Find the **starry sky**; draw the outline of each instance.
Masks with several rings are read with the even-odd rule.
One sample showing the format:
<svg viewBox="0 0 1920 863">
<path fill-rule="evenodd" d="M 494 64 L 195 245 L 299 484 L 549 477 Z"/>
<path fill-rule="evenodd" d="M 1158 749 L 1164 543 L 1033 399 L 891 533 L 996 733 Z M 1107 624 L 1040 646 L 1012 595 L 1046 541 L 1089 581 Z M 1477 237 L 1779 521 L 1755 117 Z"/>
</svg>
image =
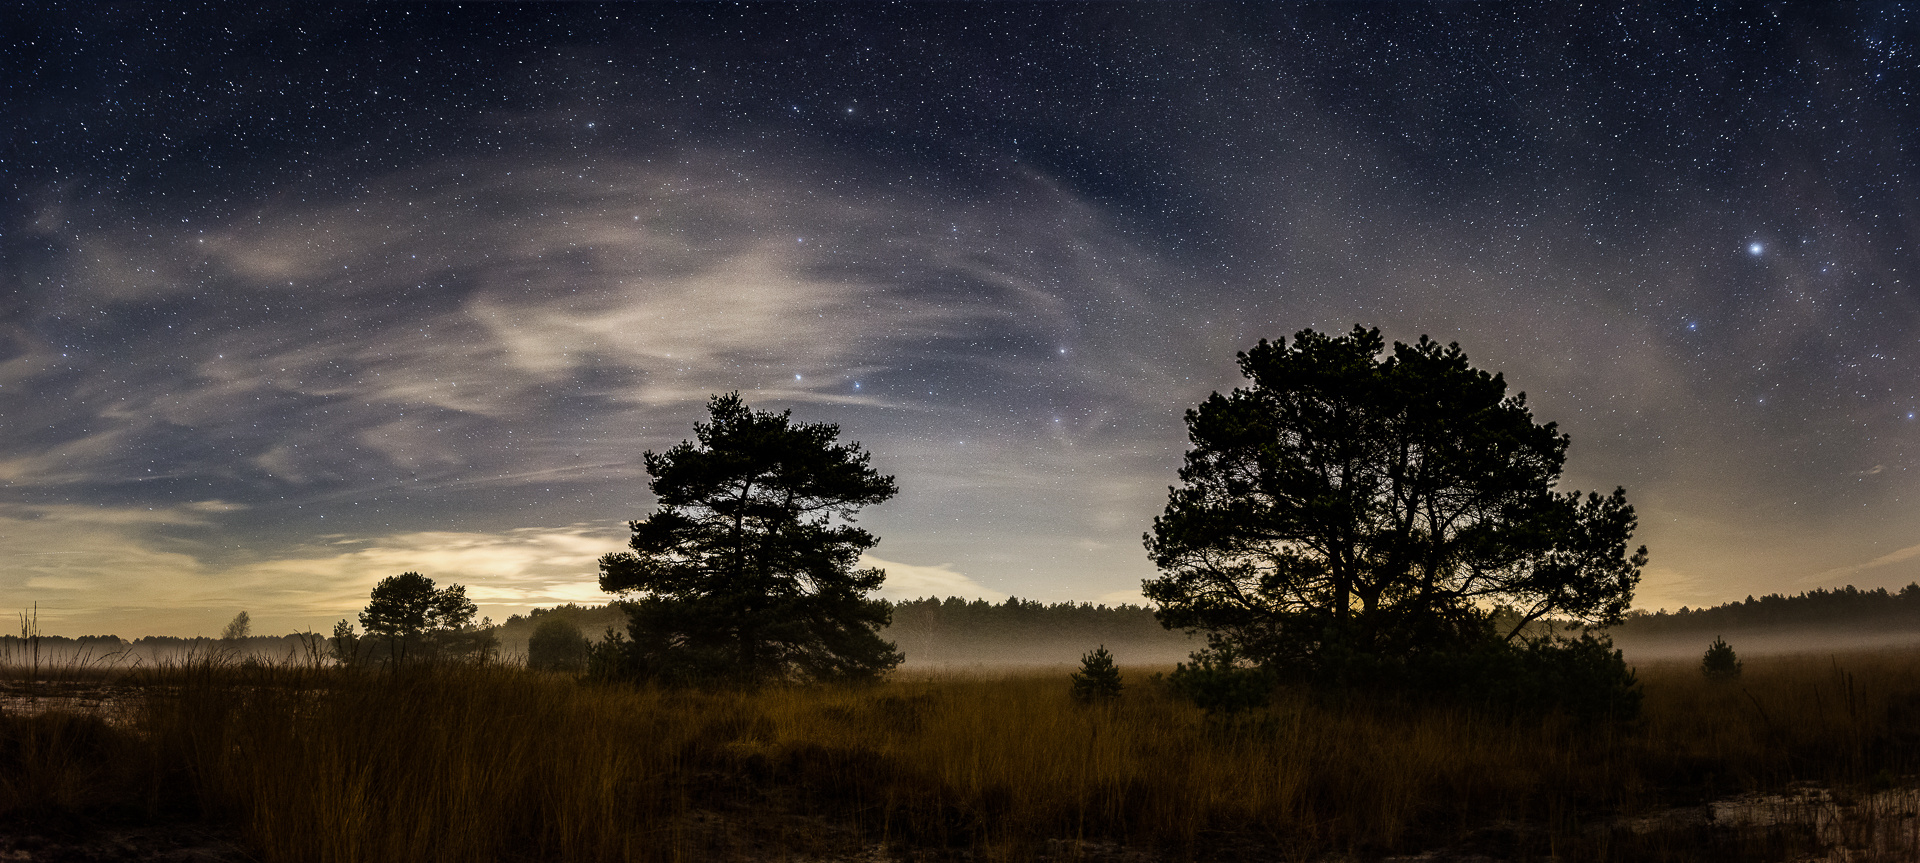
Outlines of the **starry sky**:
<svg viewBox="0 0 1920 863">
<path fill-rule="evenodd" d="M 838 423 L 903 490 L 862 517 L 891 576 L 887 594 L 1127 601 L 1153 572 L 1140 543 L 1185 451 L 1183 410 L 1240 382 L 1233 355 L 1263 337 L 1377 325 L 1388 339 L 1455 341 L 1573 437 L 1563 489 L 1627 489 L 1651 555 L 1637 605 L 1669 608 L 1845 584 L 1898 587 L 1920 577 L 1920 109 L 1920 17 L 1910 5 L 1183 4 L 307 5 L 290 11 L 167 2 L 0 11 L 7 134 L 0 158 L 8 205 L 0 226 L 0 598 L 57 634 L 211 634 L 243 608 L 261 633 L 326 628 L 362 607 L 374 581 L 409 569 L 462 585 L 496 620 L 534 605 L 598 601 L 595 564 L 651 506 L 639 455 L 688 437 L 710 394 L 738 389 L 752 406 Z"/>
</svg>

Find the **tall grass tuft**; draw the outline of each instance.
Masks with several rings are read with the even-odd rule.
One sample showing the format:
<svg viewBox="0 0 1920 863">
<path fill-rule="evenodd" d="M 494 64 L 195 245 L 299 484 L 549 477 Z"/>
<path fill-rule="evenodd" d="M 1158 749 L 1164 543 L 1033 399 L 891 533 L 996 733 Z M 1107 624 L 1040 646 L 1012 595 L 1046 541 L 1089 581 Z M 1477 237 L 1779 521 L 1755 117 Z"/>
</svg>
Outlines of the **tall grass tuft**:
<svg viewBox="0 0 1920 863">
<path fill-rule="evenodd" d="M 224 679 L 196 681 L 149 699 L 145 723 L 164 760 L 187 766 L 196 796 L 244 824 L 249 836 L 278 861 L 495 859 L 516 854 L 583 860 L 621 860 L 633 857 L 634 825 L 660 821 L 678 749 L 673 711 L 660 709 L 657 693 L 583 688 L 568 680 L 500 667 L 442 666 L 357 674 L 273 670 L 252 681 L 228 671 Z"/>
</svg>

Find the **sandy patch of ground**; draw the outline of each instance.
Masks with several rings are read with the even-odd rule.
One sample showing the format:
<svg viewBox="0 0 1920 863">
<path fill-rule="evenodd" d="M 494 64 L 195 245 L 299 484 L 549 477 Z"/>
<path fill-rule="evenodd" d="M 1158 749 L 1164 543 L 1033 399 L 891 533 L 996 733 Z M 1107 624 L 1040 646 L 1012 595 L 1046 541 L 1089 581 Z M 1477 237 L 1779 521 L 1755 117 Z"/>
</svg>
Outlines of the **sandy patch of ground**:
<svg viewBox="0 0 1920 863">
<path fill-rule="evenodd" d="M 252 860 L 235 830 L 201 825 L 161 825 L 133 828 L 105 828 L 72 834 L 44 833 L 29 828 L 0 826 L 0 861 L 26 863 L 181 863 L 239 863 Z"/>
</svg>

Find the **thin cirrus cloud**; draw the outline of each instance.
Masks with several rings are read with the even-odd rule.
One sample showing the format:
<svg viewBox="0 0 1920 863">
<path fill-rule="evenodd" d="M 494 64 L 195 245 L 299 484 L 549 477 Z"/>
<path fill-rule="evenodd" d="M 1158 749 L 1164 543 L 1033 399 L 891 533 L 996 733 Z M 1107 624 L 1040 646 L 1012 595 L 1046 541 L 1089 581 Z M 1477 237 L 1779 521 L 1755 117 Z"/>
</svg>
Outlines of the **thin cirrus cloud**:
<svg viewBox="0 0 1920 863">
<path fill-rule="evenodd" d="M 154 622 L 153 608 L 175 609 L 197 605 L 228 588 L 195 549 L 212 532 L 217 518 L 237 506 L 221 500 L 172 507 L 0 504 L 0 552 L 7 564 L 0 568 L 0 593 L 35 611 L 43 630 L 71 635 Z M 162 620 L 169 631 L 176 621 Z"/>
<path fill-rule="evenodd" d="M 248 603 L 260 624 L 333 618 L 361 603 L 374 579 L 409 569 L 464 583 L 490 612 L 549 601 L 592 601 L 592 557 L 505 552 L 484 538 L 639 511 L 532 506 L 554 487 L 637 488 L 637 451 L 681 439 L 709 394 L 740 388 L 758 403 L 866 411 L 871 418 L 926 416 L 935 424 L 1018 424 L 1067 404 L 1094 436 L 1117 434 L 1097 419 L 1165 384 L 1119 326 L 1088 327 L 1084 308 L 1128 314 L 1153 270 L 1084 203 L 1035 175 L 962 196 L 904 181 L 858 194 L 769 172 L 749 181 L 737 164 L 691 156 L 668 169 L 639 162 L 520 170 L 468 161 L 372 181 L 350 199 L 312 203 L 287 192 L 221 224 L 110 230 L 52 210 L 36 223 L 69 250 L 39 285 L 40 330 L 12 333 L 19 346 L 0 373 L 44 396 L 22 405 L 39 436 L 0 449 L 0 473 L 31 500 L 82 487 L 139 510 L 176 513 L 164 530 L 125 530 L 116 539 L 141 560 L 67 561 L 25 589 L 63 590 L 62 605 L 143 633 L 191 629 L 226 619 L 216 608 Z M 1005 596 L 948 568 L 893 562 L 897 588 Z M 443 511 L 481 509 L 503 501 L 484 532 L 440 529 Z M 1031 473 L 996 461 L 989 432 L 951 459 L 988 469 Z M 9 545 L 29 553 L 72 540 L 70 532 L 18 531 Z M 1000 419 L 966 403 L 967 394 L 1020 394 Z M 241 502 L 226 512 L 179 506 L 183 494 Z M 313 551 L 310 535 L 343 535 L 358 546 Z M 1067 346 L 1104 362 L 1060 363 Z M 548 548 L 522 537 L 507 549 Z M 1058 478 L 1030 477 L 1044 491 Z"/>
<path fill-rule="evenodd" d="M 886 572 L 886 580 L 878 592 L 880 597 L 896 600 L 955 597 L 999 601 L 1007 599 L 1009 594 L 1003 591 L 997 591 L 956 570 L 952 564 L 921 565 L 902 563 L 867 555 L 860 560 L 862 566 L 883 568 Z"/>
<path fill-rule="evenodd" d="M 1085 248 L 1094 215 L 1055 188 L 1038 204 L 986 201 L 933 213 L 933 200 L 904 200 L 891 207 L 832 200 L 805 184 L 730 179 L 726 164 L 606 167 L 509 171 L 493 165 L 469 165 L 378 182 L 355 199 L 321 206 L 278 200 L 222 229 L 180 231 L 171 243 L 119 248 L 118 232 L 77 236 L 64 278 L 83 289 L 53 303 L 67 308 L 181 302 L 218 292 L 226 303 L 188 332 L 156 332 L 142 338 L 141 354 L 177 358 L 158 391 L 96 415 L 125 421 L 136 415 L 195 426 L 264 391 L 307 399 L 411 406 L 474 417 L 517 418 L 555 389 L 620 405 L 677 404 L 727 388 L 751 388 L 788 400 L 861 401 L 877 397 L 845 387 L 848 372 L 878 370 L 953 339 L 1016 339 L 1047 346 L 1077 329 L 1065 293 L 1127 290 L 1120 268 Z M 1007 252 L 998 238 L 1019 235 L 1024 250 Z"/>
<path fill-rule="evenodd" d="M 442 584 L 462 583 L 471 599 L 484 606 L 549 605 L 567 602 L 604 602 L 607 596 L 599 591 L 595 578 L 597 558 L 621 547 L 607 524 L 589 523 L 550 528 L 523 528 L 491 533 L 451 531 L 417 531 L 370 538 L 335 537 L 330 545 L 305 549 L 305 553 L 236 567 L 230 577 L 247 582 L 289 581 L 327 586 L 314 591 L 306 614 L 326 614 L 363 605 L 370 574 L 389 575 L 403 571 L 417 571 Z"/>
<path fill-rule="evenodd" d="M 158 617 L 172 617 L 167 628 L 186 634 L 212 632 L 239 610 L 249 610 L 263 632 L 314 626 L 314 620 L 345 616 L 361 604 L 372 579 L 404 571 L 417 571 L 443 584 L 460 583 L 481 607 L 494 610 L 575 602 L 595 604 L 609 600 L 594 580 L 599 557 L 623 548 L 621 527 L 606 523 L 585 523 L 552 528 L 524 528 L 498 532 L 420 531 L 365 538 L 327 537 L 273 558 L 222 566 L 209 564 L 191 554 L 163 551 L 167 542 L 145 528 L 168 526 L 211 527 L 201 513 L 225 511 L 231 504 L 204 502 L 168 510 L 103 510 L 81 506 L 0 514 L 0 531 L 27 544 L 73 543 L 84 536 L 91 551 L 16 553 L 0 583 L 9 594 L 43 596 L 38 613 L 42 624 L 59 630 L 81 621 L 151 627 Z M 861 565 L 885 568 L 889 576 L 879 595 L 892 599 L 957 596 L 972 599 L 1004 600 L 1008 594 L 983 585 L 948 564 L 920 565 L 867 556 Z"/>
<path fill-rule="evenodd" d="M 372 537 L 324 537 L 253 560 L 220 561 L 208 551 L 221 537 L 209 516 L 233 506 L 222 502 L 205 502 L 168 509 L 73 507 L 10 507 L 0 512 L 0 536 L 9 548 L 62 548 L 58 551 L 12 552 L 0 579 L 0 593 L 31 598 L 43 630 L 70 633 L 96 630 L 140 634 L 210 634 L 239 610 L 248 610 L 263 633 L 319 627 L 364 605 L 367 591 L 379 577 L 416 570 L 443 584 L 464 583 L 470 596 L 487 609 L 607 600 L 593 580 L 598 556 L 619 549 L 617 525 L 583 524 L 493 532 L 415 531 Z"/>
<path fill-rule="evenodd" d="M 1824 586 L 1830 586 L 1836 583 L 1859 576 L 1864 573 L 1893 567 L 1899 564 L 1910 564 L 1901 568 L 1914 575 L 1920 575 L 1920 570 L 1909 563 L 1920 557 L 1920 544 L 1908 546 L 1863 562 L 1826 570 L 1801 580 L 1801 584 Z"/>
</svg>

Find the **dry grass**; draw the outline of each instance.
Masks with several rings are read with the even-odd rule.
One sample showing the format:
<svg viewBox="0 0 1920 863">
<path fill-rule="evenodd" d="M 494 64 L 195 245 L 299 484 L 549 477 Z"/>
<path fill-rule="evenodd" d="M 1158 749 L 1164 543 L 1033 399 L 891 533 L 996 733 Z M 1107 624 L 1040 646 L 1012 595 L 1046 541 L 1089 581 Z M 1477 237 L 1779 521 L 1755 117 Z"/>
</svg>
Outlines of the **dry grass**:
<svg viewBox="0 0 1920 863">
<path fill-rule="evenodd" d="M 750 693 L 675 692 L 590 685 L 507 667 L 455 667 L 357 675 L 326 669 L 241 667 L 214 662 L 142 672 L 118 682 L 138 694 L 122 722 L 13 708 L 0 719 L 0 817 L 195 815 L 238 823 L 264 859 L 276 861 L 675 860 L 827 854 L 877 842 L 937 855 L 943 849 L 1007 859 L 1068 855 L 1092 846 L 1054 840 L 1111 841 L 1170 857 L 1302 859 L 1454 847 L 1518 859 L 1785 859 L 1817 849 L 1819 835 L 1803 825 L 1612 830 L 1613 820 L 1814 781 L 1846 795 L 1901 784 L 1920 753 L 1920 652 L 1888 653 L 1751 660 L 1743 681 L 1715 686 L 1686 665 L 1645 667 L 1646 715 L 1632 727 L 1493 718 L 1461 710 L 1282 693 L 1270 710 L 1228 720 L 1207 717 L 1131 672 L 1128 693 L 1115 705 L 1087 708 L 1070 701 L 1065 673 L 904 678 L 868 689 L 793 688 Z"/>
</svg>

